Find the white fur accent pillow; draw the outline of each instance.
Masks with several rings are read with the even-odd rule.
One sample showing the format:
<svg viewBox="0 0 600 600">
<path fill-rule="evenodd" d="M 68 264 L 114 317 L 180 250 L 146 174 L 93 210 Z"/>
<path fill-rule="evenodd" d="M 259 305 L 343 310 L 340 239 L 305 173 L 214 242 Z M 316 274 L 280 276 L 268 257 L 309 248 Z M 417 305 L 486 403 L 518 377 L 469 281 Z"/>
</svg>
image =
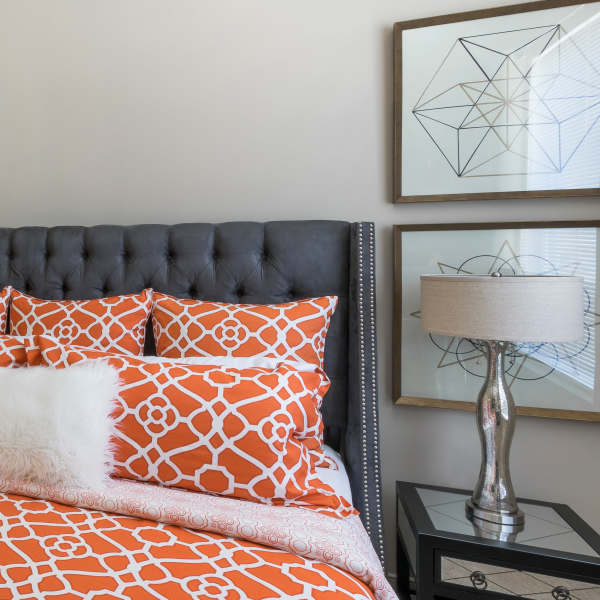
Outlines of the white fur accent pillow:
<svg viewBox="0 0 600 600">
<path fill-rule="evenodd" d="M 107 482 L 114 463 L 111 439 L 115 425 L 110 415 L 119 390 L 119 380 L 115 369 L 100 360 L 63 369 L 43 367 L 30 367 L 22 369 L 0 368 L 0 478 L 22 480 L 46 485 L 64 485 L 99 489 Z"/>
</svg>

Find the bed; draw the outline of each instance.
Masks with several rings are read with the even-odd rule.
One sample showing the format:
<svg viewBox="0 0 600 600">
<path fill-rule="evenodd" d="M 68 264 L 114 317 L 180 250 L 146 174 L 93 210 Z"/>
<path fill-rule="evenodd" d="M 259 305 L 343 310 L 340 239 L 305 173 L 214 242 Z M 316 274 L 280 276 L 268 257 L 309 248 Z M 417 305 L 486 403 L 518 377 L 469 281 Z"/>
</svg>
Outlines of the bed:
<svg viewBox="0 0 600 600">
<path fill-rule="evenodd" d="M 263 223 L 241 222 L 206 224 L 25 228 L 0 230 L 0 282 L 37 297 L 51 299 L 85 299 L 135 293 L 147 288 L 178 297 L 235 303 L 267 304 L 327 295 L 338 295 L 339 303 L 330 325 L 325 351 L 325 370 L 332 384 L 324 403 L 325 443 L 343 457 L 354 503 L 361 517 L 337 519 L 297 508 L 268 506 L 117 479 L 104 494 L 85 493 L 75 489 L 45 487 L 0 480 L 0 599 L 9 598 L 242 598 L 372 598 L 395 598 L 383 575 L 383 534 L 375 343 L 374 224 L 333 221 L 284 221 Z M 145 354 L 154 354 L 153 337 L 148 331 Z"/>
</svg>

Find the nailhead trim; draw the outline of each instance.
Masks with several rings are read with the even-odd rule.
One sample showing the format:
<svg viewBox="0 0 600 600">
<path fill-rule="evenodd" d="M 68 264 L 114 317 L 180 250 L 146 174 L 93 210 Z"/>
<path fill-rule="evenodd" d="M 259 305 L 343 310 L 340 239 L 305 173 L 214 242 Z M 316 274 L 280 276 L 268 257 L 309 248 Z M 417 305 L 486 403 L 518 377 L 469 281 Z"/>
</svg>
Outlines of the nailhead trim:
<svg viewBox="0 0 600 600">
<path fill-rule="evenodd" d="M 381 501 L 379 439 L 377 413 L 376 358 L 375 288 L 375 247 L 374 224 L 359 223 L 358 230 L 358 287 L 360 378 L 361 439 L 362 461 L 363 511 L 366 530 L 371 537 L 372 526 L 376 527 L 378 554 L 383 565 L 384 562 L 384 550 L 383 525 Z M 369 492 L 369 470 L 368 417 L 371 418 L 370 429 L 373 435 L 373 455 L 375 484 L 374 493 L 375 512 L 373 522 L 371 516 Z M 368 359 L 370 364 L 372 388 L 370 402 L 370 411 L 367 411 L 367 392 L 366 388 L 367 378 L 366 365 Z M 363 229 L 366 225 L 368 229 L 367 248 L 368 274 L 365 281 L 365 254 L 363 242 Z M 370 342 L 368 348 L 365 340 L 366 332 L 364 309 L 365 309 L 365 294 L 368 294 L 368 332 L 370 336 Z M 368 290 L 364 289 L 367 284 Z"/>
<path fill-rule="evenodd" d="M 366 409 L 365 356 L 364 331 L 363 296 L 363 234 L 362 232 L 363 224 L 359 222 L 358 231 L 358 279 L 359 338 L 360 370 L 360 394 L 361 416 L 361 439 L 363 483 L 363 500 L 364 504 L 363 508 L 367 533 L 371 536 L 371 527 L 369 503 L 368 482 L 368 463 L 366 423 L 367 419 Z"/>
<path fill-rule="evenodd" d="M 375 498 L 377 518 L 377 532 L 380 545 L 380 554 L 381 562 L 384 563 L 384 550 L 382 508 L 382 503 L 380 485 L 381 478 L 380 469 L 379 443 L 378 406 L 377 387 L 374 380 L 372 383 L 372 408 L 374 444 L 374 456 L 375 478 L 376 483 L 375 490 Z M 371 365 L 373 377 L 375 379 L 376 369 L 376 327 L 375 316 L 376 312 L 375 299 L 375 229 L 372 222 L 369 226 L 369 260 L 370 282 L 370 317 L 371 339 Z"/>
</svg>

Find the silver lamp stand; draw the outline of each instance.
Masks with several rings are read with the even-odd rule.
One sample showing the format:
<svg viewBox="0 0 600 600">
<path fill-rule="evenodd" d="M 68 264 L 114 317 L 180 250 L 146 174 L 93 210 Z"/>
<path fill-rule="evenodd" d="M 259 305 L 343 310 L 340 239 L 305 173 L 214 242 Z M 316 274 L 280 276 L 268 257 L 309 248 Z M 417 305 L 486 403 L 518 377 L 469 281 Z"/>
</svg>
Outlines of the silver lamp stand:
<svg viewBox="0 0 600 600">
<path fill-rule="evenodd" d="M 487 377 L 478 397 L 477 408 L 477 420 L 482 452 L 482 462 L 478 480 L 473 492 L 472 498 L 466 501 L 466 510 L 468 518 L 474 522 L 482 522 L 488 530 L 493 523 L 501 530 L 522 530 L 524 523 L 524 516 L 518 507 L 510 475 L 509 460 L 510 447 L 514 431 L 516 414 L 514 402 L 504 376 L 505 351 L 509 343 L 502 341 L 484 341 L 488 354 Z"/>
</svg>

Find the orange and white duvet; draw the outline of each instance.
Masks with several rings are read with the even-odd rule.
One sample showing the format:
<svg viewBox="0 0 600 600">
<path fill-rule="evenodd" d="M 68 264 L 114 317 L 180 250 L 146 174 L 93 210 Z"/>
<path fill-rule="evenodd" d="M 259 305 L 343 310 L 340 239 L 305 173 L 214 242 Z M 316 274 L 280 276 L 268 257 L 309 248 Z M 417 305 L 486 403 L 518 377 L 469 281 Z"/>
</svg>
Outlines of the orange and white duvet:
<svg viewBox="0 0 600 600">
<path fill-rule="evenodd" d="M 0 480 L 0 600 L 76 599 L 171 600 L 187 599 L 252 600 L 282 599 L 315 600 L 372 599 L 393 600 L 396 596 L 387 582 L 367 534 L 357 516 L 340 519 L 299 508 L 270 506 L 126 480 L 113 480 L 102 493 L 78 489 L 40 487 L 34 484 Z"/>
</svg>

